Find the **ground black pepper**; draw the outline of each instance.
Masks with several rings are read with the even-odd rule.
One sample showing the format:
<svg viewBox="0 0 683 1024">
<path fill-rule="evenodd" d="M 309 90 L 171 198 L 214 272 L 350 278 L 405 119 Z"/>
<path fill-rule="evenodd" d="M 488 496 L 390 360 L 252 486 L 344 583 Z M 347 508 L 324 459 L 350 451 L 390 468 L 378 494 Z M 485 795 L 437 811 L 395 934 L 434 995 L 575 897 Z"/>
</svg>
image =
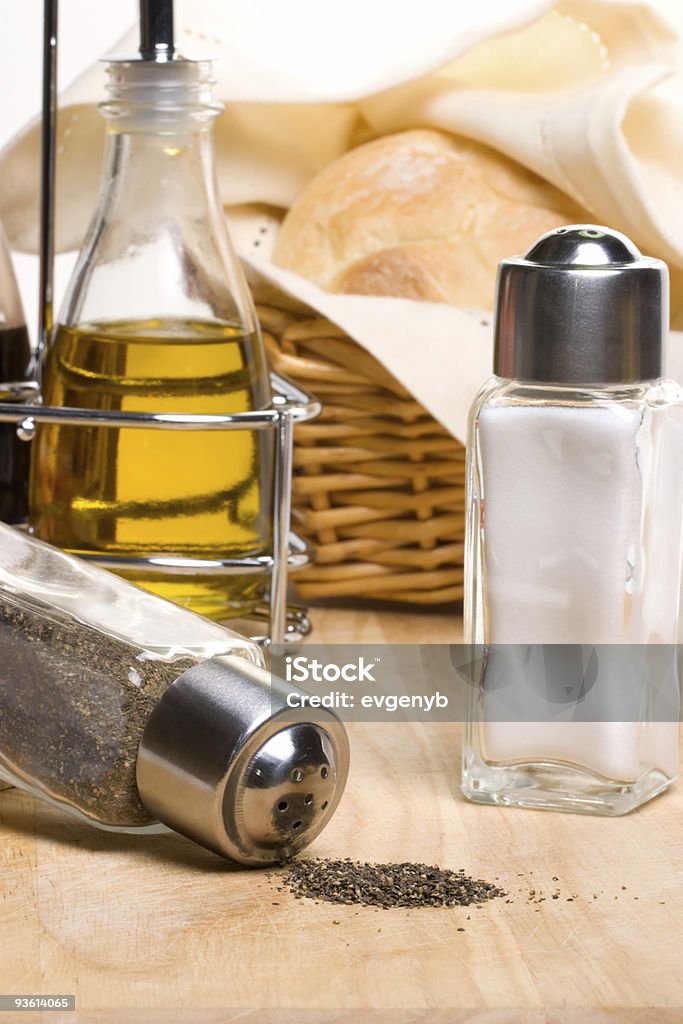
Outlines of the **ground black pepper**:
<svg viewBox="0 0 683 1024">
<path fill-rule="evenodd" d="M 468 877 L 463 870 L 455 871 L 418 863 L 371 864 L 351 860 L 301 859 L 290 863 L 285 869 L 284 882 L 296 898 L 307 898 L 342 904 L 356 904 L 386 908 L 447 907 L 476 905 L 507 894 L 493 883 Z"/>
<path fill-rule="evenodd" d="M 537 881 L 533 889 L 520 884 L 511 894 L 496 884 L 500 881 L 496 875 L 493 883 L 467 877 L 463 871 L 450 871 L 422 864 L 379 864 L 361 863 L 350 860 L 307 859 L 291 862 L 280 872 L 271 873 L 271 882 L 276 881 L 278 893 L 288 889 L 295 898 L 380 908 L 401 907 L 405 908 L 467 906 L 472 905 L 480 911 L 486 901 L 503 896 L 505 904 L 526 903 L 534 913 L 543 913 L 542 905 L 547 899 L 546 891 Z M 570 890 L 571 896 L 565 896 L 556 884 L 553 892 L 548 893 L 551 900 L 573 904 L 583 898 L 579 893 Z M 594 901 L 605 895 L 604 889 L 591 894 Z M 516 873 L 519 879 L 533 875 L 534 871 Z M 562 914 L 562 904 L 554 903 L 553 910 Z M 558 883 L 560 878 L 553 874 L 551 882 Z M 628 891 L 627 886 L 620 885 L 621 892 Z M 618 899 L 613 893 L 605 898 Z M 468 923 L 472 916 L 468 913 L 465 919 Z"/>
<path fill-rule="evenodd" d="M 11 768 L 19 765 L 27 780 L 38 779 L 43 789 L 57 798 L 72 803 L 100 823 L 126 827 L 148 824 L 153 820 L 139 799 L 135 779 L 135 766 L 141 732 L 159 697 L 178 676 L 197 662 L 191 657 L 176 657 L 170 660 L 151 660 L 138 648 L 48 610 L 44 613 L 0 597 L 0 762 Z"/>
</svg>

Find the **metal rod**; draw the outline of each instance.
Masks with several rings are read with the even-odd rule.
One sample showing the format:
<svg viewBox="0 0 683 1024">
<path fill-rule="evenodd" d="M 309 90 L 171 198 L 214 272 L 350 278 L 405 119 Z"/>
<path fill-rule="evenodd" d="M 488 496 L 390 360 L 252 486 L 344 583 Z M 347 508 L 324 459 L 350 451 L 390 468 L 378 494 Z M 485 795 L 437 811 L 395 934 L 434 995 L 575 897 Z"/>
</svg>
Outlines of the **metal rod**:
<svg viewBox="0 0 683 1024">
<path fill-rule="evenodd" d="M 274 428 L 283 412 L 297 421 L 310 419 L 305 410 L 294 409 L 278 410 L 256 410 L 233 414 L 188 414 L 116 412 L 109 410 L 94 410 L 66 407 L 37 407 L 33 405 L 14 403 L 0 403 L 0 422 L 18 422 L 29 418 L 35 422 L 55 423 L 64 426 L 82 425 L 109 428 L 157 429 L 207 431 L 220 430 L 261 430 Z"/>
<path fill-rule="evenodd" d="M 173 0 L 140 0 L 140 44 L 139 51 L 142 58 L 146 60 L 168 60 L 173 58 L 174 49 Z"/>
<path fill-rule="evenodd" d="M 271 574 L 270 601 L 270 640 L 272 645 L 284 644 L 287 625 L 286 621 L 287 583 L 289 551 L 289 535 L 291 519 L 291 485 L 293 462 L 293 419 L 283 411 L 281 415 L 276 436 L 276 444 L 274 474 L 273 545 L 273 560 Z"/>
<path fill-rule="evenodd" d="M 40 206 L 39 328 L 37 346 L 33 362 L 32 376 L 40 384 L 43 355 L 47 346 L 53 322 L 54 284 L 54 219 L 55 197 L 55 149 L 56 127 L 57 81 L 58 0 L 44 0 L 41 149 Z"/>
<path fill-rule="evenodd" d="M 318 416 L 322 410 L 322 406 L 320 402 L 308 393 L 300 388 L 287 378 L 280 375 L 272 371 L 270 375 L 271 384 L 275 394 L 274 402 L 278 402 L 281 397 L 293 405 L 300 405 L 310 407 L 316 410 L 312 415 Z"/>
<path fill-rule="evenodd" d="M 105 568 L 115 571 L 127 570 L 140 572 L 179 575 L 194 575 L 269 574 L 273 563 L 273 555 L 227 559 L 211 559 L 183 558 L 171 555 L 164 555 L 131 557 L 123 555 L 100 553 L 80 553 L 79 557 Z M 299 551 L 292 550 L 287 552 L 287 568 L 293 571 L 305 567 L 311 561 L 306 547 Z M 301 539 L 293 536 L 294 542 L 300 546 L 304 543 Z"/>
<path fill-rule="evenodd" d="M 40 389 L 38 383 L 34 381 L 20 381 L 18 382 L 10 382 L 0 383 L 0 402 L 29 402 L 33 399 L 40 400 Z"/>
<path fill-rule="evenodd" d="M 73 407 L 36 406 L 31 404 L 32 399 L 39 399 L 38 385 L 34 382 L 0 382 L 0 422 L 18 422 L 28 419 L 33 421 L 69 425 L 178 430 L 278 429 L 283 413 L 297 422 L 309 420 L 319 415 L 321 407 L 318 401 L 277 374 L 271 374 L 271 382 L 274 393 L 271 408 L 228 414 L 147 413 L 84 409 Z"/>
</svg>

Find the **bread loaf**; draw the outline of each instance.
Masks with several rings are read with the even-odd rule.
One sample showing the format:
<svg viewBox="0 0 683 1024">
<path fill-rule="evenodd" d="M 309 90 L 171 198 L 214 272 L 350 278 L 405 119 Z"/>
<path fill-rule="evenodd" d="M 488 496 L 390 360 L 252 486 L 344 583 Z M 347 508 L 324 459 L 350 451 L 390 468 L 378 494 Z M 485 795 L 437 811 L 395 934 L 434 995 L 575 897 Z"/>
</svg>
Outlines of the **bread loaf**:
<svg viewBox="0 0 683 1024">
<path fill-rule="evenodd" d="M 414 130 L 380 138 L 356 148 L 331 163 L 310 182 L 285 216 L 274 252 L 275 263 L 317 283 L 323 289 L 345 293 L 395 296 L 448 303 L 467 308 L 493 309 L 496 266 L 503 257 L 524 252 L 541 233 L 563 224 L 590 219 L 585 212 L 544 180 L 494 151 L 478 143 L 431 130 Z"/>
</svg>

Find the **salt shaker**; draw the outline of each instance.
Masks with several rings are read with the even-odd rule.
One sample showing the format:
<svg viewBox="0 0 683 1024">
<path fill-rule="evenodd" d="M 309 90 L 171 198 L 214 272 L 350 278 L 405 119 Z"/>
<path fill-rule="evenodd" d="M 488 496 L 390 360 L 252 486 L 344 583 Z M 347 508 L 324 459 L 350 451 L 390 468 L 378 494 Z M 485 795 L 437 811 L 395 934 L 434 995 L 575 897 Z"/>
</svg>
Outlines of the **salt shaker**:
<svg viewBox="0 0 683 1024">
<path fill-rule="evenodd" d="M 662 375 L 668 316 L 668 275 L 664 262 L 644 257 L 626 236 L 603 227 L 576 225 L 545 233 L 524 256 L 503 261 L 498 276 L 494 375 L 479 392 L 471 413 L 468 447 L 465 636 L 481 655 L 469 692 L 462 775 L 463 793 L 478 802 L 616 815 L 629 811 L 668 787 L 676 777 L 678 750 L 678 688 L 676 654 L 681 568 L 683 391 Z"/>
<path fill-rule="evenodd" d="M 165 831 L 169 827 L 221 855 L 252 866 L 290 858 L 315 838 L 334 812 L 344 787 L 348 769 L 348 743 L 342 723 L 329 711 L 307 710 L 304 694 L 266 672 L 262 653 L 254 642 L 6 525 L 0 524 L 0 777 L 94 825 L 118 831 Z"/>
</svg>

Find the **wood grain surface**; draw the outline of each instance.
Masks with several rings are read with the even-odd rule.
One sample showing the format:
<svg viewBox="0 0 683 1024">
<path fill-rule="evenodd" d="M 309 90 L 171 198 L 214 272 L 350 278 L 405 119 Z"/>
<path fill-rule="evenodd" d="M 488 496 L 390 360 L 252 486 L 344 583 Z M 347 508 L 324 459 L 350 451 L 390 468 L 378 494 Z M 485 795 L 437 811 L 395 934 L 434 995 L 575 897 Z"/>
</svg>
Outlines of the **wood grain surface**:
<svg viewBox="0 0 683 1024">
<path fill-rule="evenodd" d="M 361 724 L 351 724 L 352 768 L 346 794 L 333 821 L 310 850 L 315 855 L 385 861 L 422 860 L 500 882 L 509 895 L 477 909 L 373 910 L 296 900 L 278 889 L 278 875 L 234 868 L 176 835 L 139 837 L 97 832 L 13 789 L 0 793 L 0 856 L 2 860 L 1 993 L 75 993 L 78 1013 L 0 1013 L 0 1020 L 121 1024 L 141 1022 L 339 1024 L 362 1019 L 374 1024 L 475 1024 L 670 1024 L 683 1020 L 682 920 L 683 785 L 624 819 L 606 819 L 473 806 L 458 791 L 459 727 L 455 724 Z M 446 615 L 320 609 L 315 612 L 315 641 L 456 640 L 459 624 Z"/>
</svg>

